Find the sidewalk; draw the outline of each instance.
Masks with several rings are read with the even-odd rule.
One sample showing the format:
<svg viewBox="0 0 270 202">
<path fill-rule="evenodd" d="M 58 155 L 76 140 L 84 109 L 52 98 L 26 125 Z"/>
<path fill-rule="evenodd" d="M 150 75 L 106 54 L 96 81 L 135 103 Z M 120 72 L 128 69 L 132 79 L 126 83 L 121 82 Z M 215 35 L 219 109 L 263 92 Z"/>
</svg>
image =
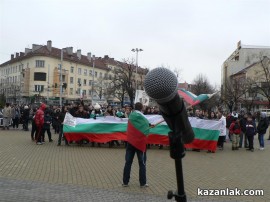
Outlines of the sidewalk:
<svg viewBox="0 0 270 202">
<path fill-rule="evenodd" d="M 81 147 L 73 145 L 69 147 L 65 146 L 57 147 L 56 144 L 57 135 L 53 135 L 54 142 L 38 146 L 31 142 L 29 132 L 17 130 L 11 130 L 7 131 L 0 131 L 0 193 L 0 201 L 14 201 L 17 196 L 24 197 L 26 201 L 32 197 L 34 201 L 47 201 L 54 199 L 57 201 L 66 201 L 63 199 L 72 198 L 72 192 L 79 202 L 85 199 L 78 200 L 84 196 L 89 202 L 89 196 L 93 197 L 93 201 L 107 201 L 107 197 L 114 196 L 116 201 L 166 201 L 167 190 L 176 190 L 176 185 L 174 161 L 170 158 L 168 149 L 160 150 L 155 148 L 147 151 L 147 175 L 149 188 L 143 189 L 139 188 L 138 175 L 139 172 L 137 160 L 135 157 L 131 177 L 130 186 L 126 188 L 121 187 L 125 152 L 124 148 L 94 148 L 87 146 Z M 270 163 L 269 159 L 270 149 L 270 141 L 266 141 L 266 149 L 263 151 L 255 150 L 255 152 L 250 152 L 243 149 L 236 151 L 231 151 L 231 143 L 226 143 L 224 151 L 219 151 L 213 154 L 205 151 L 197 152 L 188 151 L 185 158 L 183 160 L 185 188 L 189 201 L 270 201 L 270 180 L 268 179 Z M 228 187 L 230 188 L 251 189 L 264 189 L 264 196 L 257 197 L 245 196 L 240 196 L 219 197 L 215 196 L 203 197 L 197 197 L 197 188 L 224 189 Z M 255 147 L 257 147 L 257 135 L 255 138 Z M 28 191 L 23 190 L 28 186 Z M 101 199 L 104 192 L 104 200 Z M 18 187 L 13 185 L 18 183 Z M 62 190 L 58 194 L 57 190 Z M 78 194 L 75 193 L 78 188 Z"/>
</svg>

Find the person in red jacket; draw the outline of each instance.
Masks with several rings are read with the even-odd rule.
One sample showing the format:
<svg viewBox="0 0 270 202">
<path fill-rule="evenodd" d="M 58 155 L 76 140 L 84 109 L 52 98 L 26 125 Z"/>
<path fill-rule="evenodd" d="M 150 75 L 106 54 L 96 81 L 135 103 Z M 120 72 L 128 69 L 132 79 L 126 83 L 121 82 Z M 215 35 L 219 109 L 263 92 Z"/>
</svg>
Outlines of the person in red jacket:
<svg viewBox="0 0 270 202">
<path fill-rule="evenodd" d="M 35 115 L 34 122 L 35 120 L 36 128 L 36 132 L 37 136 L 36 141 L 37 145 L 42 145 L 42 130 L 44 123 L 44 112 L 46 108 L 46 106 L 43 102 L 40 107 L 37 111 Z"/>
<path fill-rule="evenodd" d="M 238 150 L 240 137 L 241 132 L 240 121 L 238 117 L 239 116 L 235 117 L 234 118 L 234 119 L 229 128 L 230 134 L 232 134 L 232 150 Z"/>
</svg>

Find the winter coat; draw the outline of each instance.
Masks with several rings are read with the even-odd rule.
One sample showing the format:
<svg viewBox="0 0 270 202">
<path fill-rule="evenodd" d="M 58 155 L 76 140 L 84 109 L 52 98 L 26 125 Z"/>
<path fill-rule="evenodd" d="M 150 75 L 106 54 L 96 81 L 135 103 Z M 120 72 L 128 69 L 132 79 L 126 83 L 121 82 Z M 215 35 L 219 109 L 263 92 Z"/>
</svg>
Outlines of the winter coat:
<svg viewBox="0 0 270 202">
<path fill-rule="evenodd" d="M 11 118 L 12 116 L 12 111 L 11 107 L 4 107 L 3 112 L 3 117 L 6 118 Z"/>
<path fill-rule="evenodd" d="M 252 136 L 256 135 L 257 132 L 256 127 L 255 121 L 247 121 L 246 124 L 246 135 L 248 136 Z"/>
<path fill-rule="evenodd" d="M 45 115 L 44 118 L 44 123 L 43 128 L 46 129 L 50 129 L 50 125 L 52 122 L 52 117 L 49 115 Z"/>
<path fill-rule="evenodd" d="M 36 126 L 42 128 L 44 123 L 44 112 L 46 108 L 46 105 L 45 104 L 41 104 L 40 108 L 38 109 L 35 115 L 34 121 L 35 121 Z"/>
<path fill-rule="evenodd" d="M 268 118 L 261 118 L 258 124 L 257 128 L 258 134 L 265 134 L 267 130 L 269 123 Z"/>
</svg>

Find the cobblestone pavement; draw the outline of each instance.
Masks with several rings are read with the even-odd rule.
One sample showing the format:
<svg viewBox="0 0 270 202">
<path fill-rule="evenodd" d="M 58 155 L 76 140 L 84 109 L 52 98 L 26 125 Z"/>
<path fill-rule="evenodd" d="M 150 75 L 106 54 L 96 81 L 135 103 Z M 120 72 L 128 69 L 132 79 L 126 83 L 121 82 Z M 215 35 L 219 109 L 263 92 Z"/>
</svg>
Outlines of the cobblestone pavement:
<svg viewBox="0 0 270 202">
<path fill-rule="evenodd" d="M 132 169 L 130 187 L 124 188 L 121 186 L 125 152 L 124 148 L 109 148 L 103 144 L 101 148 L 86 146 L 80 147 L 75 145 L 70 147 L 65 146 L 57 147 L 56 142 L 57 136 L 53 135 L 54 141 L 52 144 L 47 142 L 43 145 L 36 145 L 30 141 L 30 136 L 29 132 L 18 130 L 1 131 L 0 132 L 0 201 L 111 201 L 166 201 L 167 190 L 176 190 L 176 185 L 174 161 L 170 159 L 168 149 L 159 150 L 155 148 L 148 150 L 147 155 L 147 176 L 150 187 L 143 189 L 139 187 L 138 176 L 138 164 L 135 158 Z M 237 151 L 230 150 L 231 144 L 226 142 L 224 151 L 218 151 L 214 154 L 203 151 L 199 152 L 194 152 L 188 151 L 186 156 L 183 160 L 183 164 L 185 184 L 185 190 L 189 201 L 270 201 L 270 187 L 269 172 L 270 162 L 269 158 L 270 150 L 270 141 L 266 141 L 266 149 L 262 151 L 249 152 L 244 149 Z M 201 197 L 197 197 L 197 188 L 223 189 L 227 188 L 252 189 L 264 189 L 264 196 L 233 196 L 219 197 L 215 196 Z M 255 147 L 258 148 L 257 137 L 255 137 Z"/>
</svg>

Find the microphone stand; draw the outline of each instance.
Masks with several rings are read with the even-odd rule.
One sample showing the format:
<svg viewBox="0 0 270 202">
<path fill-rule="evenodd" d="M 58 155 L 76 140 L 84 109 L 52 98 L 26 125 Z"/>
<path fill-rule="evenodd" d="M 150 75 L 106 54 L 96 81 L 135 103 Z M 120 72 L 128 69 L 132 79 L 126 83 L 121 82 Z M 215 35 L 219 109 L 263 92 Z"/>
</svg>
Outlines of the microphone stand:
<svg viewBox="0 0 270 202">
<path fill-rule="evenodd" d="M 172 116 L 168 116 L 164 114 L 162 114 L 163 117 L 172 131 L 168 134 L 169 138 L 170 148 L 170 157 L 175 160 L 176 177 L 177 183 L 177 192 L 169 191 L 168 191 L 167 199 L 171 199 L 174 197 L 177 202 L 186 202 L 187 200 L 184 188 L 183 168 L 182 167 L 182 159 L 185 155 L 185 151 L 184 146 L 182 140 L 182 135 L 185 128 L 185 124 L 181 121 L 181 113 L 186 113 L 185 108 L 183 103 L 182 108 L 178 114 Z"/>
<path fill-rule="evenodd" d="M 176 133 L 174 130 L 171 132 L 169 132 L 170 152 L 170 157 L 175 160 L 176 177 L 177 183 L 177 190 L 176 192 L 170 191 L 172 190 L 168 191 L 167 199 L 171 199 L 174 197 L 177 202 L 186 202 L 187 200 L 184 188 L 183 168 L 182 167 L 182 159 L 185 155 L 184 145 L 183 145 L 181 137 L 181 132 Z"/>
</svg>

